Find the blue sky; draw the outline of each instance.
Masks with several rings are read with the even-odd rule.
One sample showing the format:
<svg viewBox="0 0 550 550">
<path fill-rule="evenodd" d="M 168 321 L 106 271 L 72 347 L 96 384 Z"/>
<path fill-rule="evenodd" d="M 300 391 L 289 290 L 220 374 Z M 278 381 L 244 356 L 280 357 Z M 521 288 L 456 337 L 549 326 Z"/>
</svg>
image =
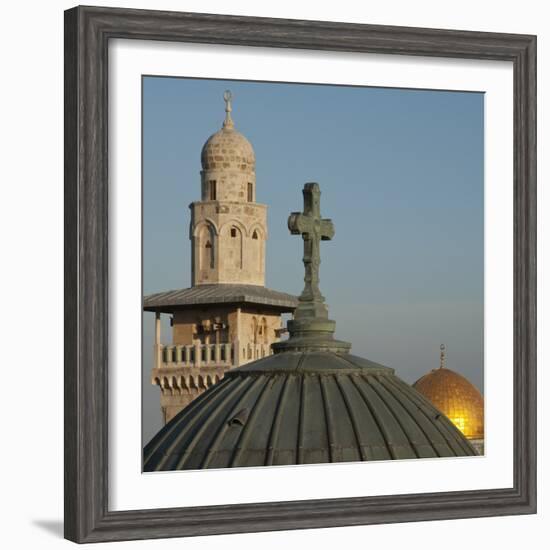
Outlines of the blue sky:
<svg viewBox="0 0 550 550">
<path fill-rule="evenodd" d="M 288 233 L 286 222 L 289 212 L 302 210 L 302 184 L 317 180 L 322 190 L 321 213 L 335 223 L 336 234 L 332 241 L 322 243 L 321 286 L 332 318 L 337 321 L 337 337 L 352 342 L 352 352 L 392 367 L 409 384 L 439 364 L 439 343 L 448 345 L 447 366 L 463 374 L 483 390 L 483 93 L 479 93 L 150 77 L 143 79 L 143 286 L 146 293 L 190 286 L 189 203 L 200 199 L 200 151 L 207 138 L 221 127 L 224 116 L 223 90 L 230 89 L 233 95 L 233 117 L 237 129 L 247 137 L 256 151 L 257 201 L 268 204 L 267 287 L 299 295 L 303 285 L 302 240 Z M 150 387 L 149 374 L 152 364 L 153 314 L 144 314 L 144 440 L 160 427 L 158 388 Z M 169 342 L 169 328 L 165 322 L 162 335 Z"/>
</svg>

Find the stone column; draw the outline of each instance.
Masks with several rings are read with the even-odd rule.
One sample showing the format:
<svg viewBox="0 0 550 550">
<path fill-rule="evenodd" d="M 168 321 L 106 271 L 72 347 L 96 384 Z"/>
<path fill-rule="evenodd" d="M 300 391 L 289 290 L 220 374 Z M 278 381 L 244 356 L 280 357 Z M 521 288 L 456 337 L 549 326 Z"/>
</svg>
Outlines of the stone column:
<svg viewBox="0 0 550 550">
<path fill-rule="evenodd" d="M 194 347 L 195 351 L 195 366 L 200 366 L 201 364 L 201 344 L 198 342 L 196 342 Z"/>
<path fill-rule="evenodd" d="M 240 358 L 241 351 L 240 348 L 240 342 L 238 339 L 234 339 L 233 342 L 234 357 L 233 358 L 233 367 L 239 367 L 241 363 Z"/>
<path fill-rule="evenodd" d="M 191 350 L 193 346 L 191 345 L 185 345 L 185 365 L 188 366 L 192 364 L 191 357 Z"/>
<path fill-rule="evenodd" d="M 225 359 L 224 363 L 228 364 L 232 364 L 231 357 L 231 350 L 232 344 L 229 343 L 225 344 L 221 344 L 225 346 Z"/>
<path fill-rule="evenodd" d="M 235 332 L 236 336 L 237 346 L 235 350 L 235 366 L 239 366 L 241 363 L 241 353 L 240 344 L 242 340 L 242 336 L 241 332 L 242 328 L 241 308 L 237 308 L 236 323 L 236 328 Z"/>
<path fill-rule="evenodd" d="M 155 314 L 155 334 L 154 357 L 154 364 L 155 368 L 160 368 L 162 359 L 161 354 L 162 352 L 160 340 L 161 340 L 161 313 L 157 311 Z"/>
</svg>

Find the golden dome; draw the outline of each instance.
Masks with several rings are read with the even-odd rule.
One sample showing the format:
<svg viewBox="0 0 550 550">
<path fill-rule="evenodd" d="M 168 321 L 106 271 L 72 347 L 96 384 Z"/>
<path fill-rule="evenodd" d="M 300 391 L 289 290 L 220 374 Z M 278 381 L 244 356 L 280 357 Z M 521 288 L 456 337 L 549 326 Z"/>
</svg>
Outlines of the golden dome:
<svg viewBox="0 0 550 550">
<path fill-rule="evenodd" d="M 463 376 L 454 371 L 444 367 L 444 346 L 442 346 L 441 363 L 440 368 L 432 370 L 414 383 L 413 387 L 427 398 L 437 408 L 451 420 L 460 431 L 469 439 L 484 439 L 484 399 L 478 389 Z"/>
</svg>

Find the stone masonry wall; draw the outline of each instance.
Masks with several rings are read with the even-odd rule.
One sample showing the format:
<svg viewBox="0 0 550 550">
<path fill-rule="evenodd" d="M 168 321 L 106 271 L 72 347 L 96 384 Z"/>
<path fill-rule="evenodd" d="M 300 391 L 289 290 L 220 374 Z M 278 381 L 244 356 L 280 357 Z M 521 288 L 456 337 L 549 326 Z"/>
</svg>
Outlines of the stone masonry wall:
<svg viewBox="0 0 550 550">
<path fill-rule="evenodd" d="M 267 238 L 266 219 L 267 209 L 265 205 L 254 203 L 243 203 L 211 201 L 192 203 L 190 237 L 192 241 L 192 277 L 193 285 L 222 283 L 265 285 L 265 243 Z"/>
</svg>

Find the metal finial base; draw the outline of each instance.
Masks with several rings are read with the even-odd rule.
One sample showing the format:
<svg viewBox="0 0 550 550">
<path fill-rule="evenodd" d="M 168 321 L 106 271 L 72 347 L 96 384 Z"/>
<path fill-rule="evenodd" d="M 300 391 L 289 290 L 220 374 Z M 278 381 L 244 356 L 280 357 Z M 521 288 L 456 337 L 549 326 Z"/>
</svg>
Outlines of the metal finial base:
<svg viewBox="0 0 550 550">
<path fill-rule="evenodd" d="M 223 128 L 230 129 L 234 128 L 234 123 L 231 116 L 232 106 L 231 107 L 232 94 L 230 90 L 226 90 L 223 95 L 226 106 L 225 109 L 226 114 L 225 119 L 223 124 Z"/>
<path fill-rule="evenodd" d="M 292 320 L 288 321 L 288 328 L 290 335 L 288 340 L 277 342 L 272 344 L 272 348 L 275 353 L 291 351 L 328 351 L 336 353 L 349 353 L 351 347 L 351 343 L 346 342 L 334 339 L 335 321 L 327 319 L 309 319 L 305 321 Z"/>
</svg>

